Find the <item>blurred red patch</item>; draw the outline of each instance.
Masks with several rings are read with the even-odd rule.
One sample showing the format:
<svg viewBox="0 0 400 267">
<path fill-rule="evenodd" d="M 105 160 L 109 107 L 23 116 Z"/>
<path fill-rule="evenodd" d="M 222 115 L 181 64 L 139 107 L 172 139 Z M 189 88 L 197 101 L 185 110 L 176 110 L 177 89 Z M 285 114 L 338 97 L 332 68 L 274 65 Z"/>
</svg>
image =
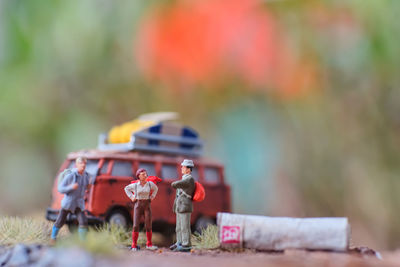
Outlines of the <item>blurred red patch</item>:
<svg viewBox="0 0 400 267">
<path fill-rule="evenodd" d="M 216 84 L 222 84 L 227 80 L 237 80 L 246 83 L 250 89 L 282 88 L 285 96 L 289 93 L 293 93 L 296 89 L 286 87 L 294 83 L 288 81 L 289 77 L 287 73 L 296 72 L 296 66 L 282 37 L 273 17 L 255 0 L 200 0 L 198 1 L 179 1 L 173 5 L 151 13 L 144 19 L 137 36 L 135 51 L 138 65 L 146 77 L 172 85 L 183 84 L 200 84 L 210 88 L 217 88 Z M 182 86 L 172 86 L 172 88 L 178 89 Z"/>
</svg>

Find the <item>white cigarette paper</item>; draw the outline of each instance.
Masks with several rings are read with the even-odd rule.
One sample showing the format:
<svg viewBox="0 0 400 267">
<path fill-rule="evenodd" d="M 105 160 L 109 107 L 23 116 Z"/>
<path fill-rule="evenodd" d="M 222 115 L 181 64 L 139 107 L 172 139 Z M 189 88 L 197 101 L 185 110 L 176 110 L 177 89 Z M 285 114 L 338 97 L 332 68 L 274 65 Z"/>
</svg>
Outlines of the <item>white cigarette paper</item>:
<svg viewBox="0 0 400 267">
<path fill-rule="evenodd" d="M 350 226 L 347 218 L 301 218 L 273 217 L 224 213 L 218 213 L 217 218 L 217 222 L 219 229 L 219 235 L 221 246 L 225 248 L 234 247 L 243 247 L 264 250 L 272 250 L 276 251 L 288 249 L 303 249 L 322 250 L 345 251 L 348 249 L 350 236 Z"/>
</svg>

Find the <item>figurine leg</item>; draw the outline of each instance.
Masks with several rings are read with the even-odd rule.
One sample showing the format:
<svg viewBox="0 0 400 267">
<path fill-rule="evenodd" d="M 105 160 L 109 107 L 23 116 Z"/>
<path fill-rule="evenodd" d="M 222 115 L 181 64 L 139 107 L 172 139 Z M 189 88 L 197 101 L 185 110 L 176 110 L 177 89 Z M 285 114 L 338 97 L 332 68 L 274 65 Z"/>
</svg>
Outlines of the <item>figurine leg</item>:
<svg viewBox="0 0 400 267">
<path fill-rule="evenodd" d="M 139 204 L 140 201 L 137 201 L 134 206 L 134 213 L 133 220 L 134 226 L 133 224 L 132 239 L 132 247 L 131 245 L 132 250 L 136 251 L 140 249 L 139 248 L 137 245 L 137 241 L 139 236 L 140 222 L 140 218 L 142 211 L 141 207 Z"/>
<path fill-rule="evenodd" d="M 146 246 L 150 246 L 148 247 L 152 246 L 152 231 L 146 231 L 146 237 L 147 239 Z"/>
<path fill-rule="evenodd" d="M 148 247 L 152 247 L 152 217 L 150 203 L 150 199 L 147 205 L 144 210 L 145 222 L 145 226 L 147 241 L 146 246 Z"/>
<path fill-rule="evenodd" d="M 182 243 L 182 247 L 191 247 L 191 239 L 190 241 L 191 236 L 191 232 L 190 223 L 191 213 L 181 213 L 181 233 Z"/>
<path fill-rule="evenodd" d="M 158 247 L 153 245 L 151 239 L 152 241 L 152 231 L 148 231 L 150 232 L 146 232 L 147 241 L 146 245 L 146 249 L 153 250 L 157 250 L 158 248 Z"/>
<path fill-rule="evenodd" d="M 83 211 L 79 208 L 77 208 L 75 212 L 76 215 L 79 223 L 78 233 L 80 240 L 85 240 L 87 235 L 88 229 L 88 222 L 86 216 Z"/>
<path fill-rule="evenodd" d="M 177 240 L 177 244 L 173 250 L 173 251 L 186 252 L 190 252 L 191 248 L 190 235 L 191 237 L 190 221 L 191 213 L 177 213 L 177 223 L 176 228 Z"/>
<path fill-rule="evenodd" d="M 62 209 L 61 209 L 56 220 L 52 229 L 51 239 L 55 240 L 56 239 L 60 228 L 65 224 L 67 215 L 68 215 L 69 211 Z"/>
<path fill-rule="evenodd" d="M 133 223 L 133 232 L 139 232 L 140 226 L 140 218 L 142 214 L 143 211 L 140 205 L 138 200 L 135 204 L 134 208 Z"/>
<path fill-rule="evenodd" d="M 52 229 L 51 238 L 52 240 L 56 240 L 58 233 L 60 229 L 61 228 L 59 228 L 54 225 Z"/>
<path fill-rule="evenodd" d="M 80 227 L 79 226 L 78 231 L 79 238 L 81 241 L 86 240 L 87 233 L 88 231 L 87 227 Z"/>
<path fill-rule="evenodd" d="M 176 213 L 176 237 L 177 241 L 176 244 L 182 244 L 182 239 L 181 222 L 181 218 L 180 213 Z"/>
<path fill-rule="evenodd" d="M 139 236 L 139 232 L 137 232 L 133 231 L 132 234 L 132 244 L 131 248 L 135 248 L 139 247 L 137 245 L 137 241 Z"/>
<path fill-rule="evenodd" d="M 79 227 L 86 228 L 87 228 L 88 224 L 88 221 L 86 216 L 84 212 L 79 208 L 77 208 L 75 213 L 77 217 L 79 223 Z"/>
<path fill-rule="evenodd" d="M 67 216 L 69 213 L 69 211 L 64 209 L 61 209 L 59 213 L 55 223 L 54 225 L 58 228 L 60 228 L 65 224 Z"/>
</svg>

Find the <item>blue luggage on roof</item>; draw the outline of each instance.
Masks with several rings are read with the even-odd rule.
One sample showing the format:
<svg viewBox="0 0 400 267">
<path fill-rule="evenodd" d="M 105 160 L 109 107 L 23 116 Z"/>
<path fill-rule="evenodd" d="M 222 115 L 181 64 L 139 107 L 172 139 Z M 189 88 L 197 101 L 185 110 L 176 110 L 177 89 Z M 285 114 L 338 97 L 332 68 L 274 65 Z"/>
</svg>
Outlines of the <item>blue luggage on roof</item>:
<svg viewBox="0 0 400 267">
<path fill-rule="evenodd" d="M 126 143 L 108 143 L 108 134 L 100 134 L 99 137 L 98 149 L 103 150 L 130 151 L 141 151 L 189 156 L 200 156 L 202 153 L 202 149 L 203 143 L 195 129 L 175 123 L 169 122 L 160 122 L 132 133 L 130 137 L 130 141 Z"/>
</svg>

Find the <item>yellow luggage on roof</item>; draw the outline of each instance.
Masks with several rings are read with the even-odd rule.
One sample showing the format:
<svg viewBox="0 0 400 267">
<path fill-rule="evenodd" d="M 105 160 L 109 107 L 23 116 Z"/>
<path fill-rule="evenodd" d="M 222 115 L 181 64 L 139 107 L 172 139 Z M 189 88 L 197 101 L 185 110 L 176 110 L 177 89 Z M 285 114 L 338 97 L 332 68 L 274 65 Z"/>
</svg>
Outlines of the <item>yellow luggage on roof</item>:
<svg viewBox="0 0 400 267">
<path fill-rule="evenodd" d="M 144 120 L 136 119 L 129 122 L 125 123 L 121 125 L 115 126 L 109 131 L 108 137 L 109 143 L 125 143 L 129 142 L 132 134 L 133 133 L 137 132 L 143 129 L 151 126 L 157 123 L 157 122 L 149 120 Z"/>
</svg>

